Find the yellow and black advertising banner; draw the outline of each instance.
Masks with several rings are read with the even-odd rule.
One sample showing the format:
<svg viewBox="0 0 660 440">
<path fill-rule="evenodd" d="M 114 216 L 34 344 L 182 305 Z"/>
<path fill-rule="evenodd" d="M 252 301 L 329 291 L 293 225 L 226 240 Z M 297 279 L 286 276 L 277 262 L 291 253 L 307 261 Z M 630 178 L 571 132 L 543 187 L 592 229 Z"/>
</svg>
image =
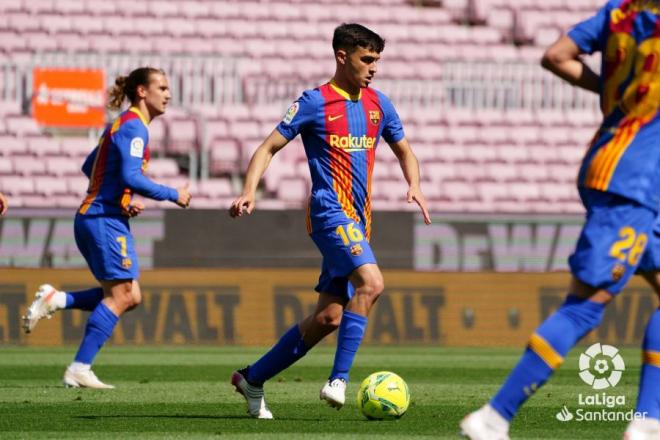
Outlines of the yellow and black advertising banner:
<svg viewBox="0 0 660 440">
<path fill-rule="evenodd" d="M 143 297 L 142 305 L 121 317 L 112 339 L 113 344 L 159 344 L 270 345 L 287 328 L 313 311 L 318 297 L 313 290 L 319 271 L 308 269 L 173 270 L 159 269 L 143 272 L 140 280 Z M 563 300 L 570 277 L 568 273 L 439 273 L 404 271 L 384 271 L 386 290 L 370 314 L 365 344 L 405 344 L 447 346 L 520 346 L 545 317 L 552 313 Z M 40 284 L 47 282 L 59 289 L 70 291 L 92 287 L 97 283 L 86 270 L 61 270 L 5 269 L 0 272 L 0 344 L 41 345 L 61 345 L 79 343 L 88 313 L 75 310 L 57 311 L 51 320 L 42 320 L 32 334 L 24 335 L 20 328 L 20 319 Z M 647 320 L 657 306 L 656 294 L 637 276 L 630 284 L 608 307 L 603 323 L 586 340 L 619 345 L 640 344 Z"/>
</svg>

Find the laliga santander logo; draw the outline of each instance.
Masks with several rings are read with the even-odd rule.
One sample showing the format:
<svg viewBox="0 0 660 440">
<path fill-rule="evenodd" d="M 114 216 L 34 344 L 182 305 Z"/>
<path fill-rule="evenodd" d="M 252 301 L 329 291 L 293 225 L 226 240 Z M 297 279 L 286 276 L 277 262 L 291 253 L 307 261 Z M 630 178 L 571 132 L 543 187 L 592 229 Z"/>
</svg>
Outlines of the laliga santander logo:
<svg viewBox="0 0 660 440">
<path fill-rule="evenodd" d="M 601 390 L 616 386 L 619 382 L 625 369 L 625 364 L 616 347 L 609 345 L 602 345 L 596 342 L 581 354 L 579 360 L 580 378 L 595 390 Z"/>
</svg>

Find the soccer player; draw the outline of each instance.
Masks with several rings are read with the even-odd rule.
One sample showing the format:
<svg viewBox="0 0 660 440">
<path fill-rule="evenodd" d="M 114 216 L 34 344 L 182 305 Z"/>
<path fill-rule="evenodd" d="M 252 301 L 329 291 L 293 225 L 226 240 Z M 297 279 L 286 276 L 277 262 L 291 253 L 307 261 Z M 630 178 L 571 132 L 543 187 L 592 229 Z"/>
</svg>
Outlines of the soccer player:
<svg viewBox="0 0 660 440">
<path fill-rule="evenodd" d="M 3 193 L 0 192 L 0 216 L 4 215 L 7 211 L 8 207 L 8 203 L 6 198 Z"/>
<path fill-rule="evenodd" d="M 541 63 L 545 68 L 576 86 L 600 94 L 604 119 L 584 157 L 578 177 L 578 190 L 588 214 L 574 252 L 569 259 L 572 278 L 565 302 L 535 330 L 522 357 L 501 388 L 488 404 L 464 418 L 460 425 L 464 434 L 473 439 L 507 439 L 510 422 L 524 402 L 540 387 L 561 364 L 570 349 L 601 322 L 606 304 L 621 290 L 635 272 L 641 273 L 659 295 L 660 230 L 653 228 L 658 214 L 660 179 L 660 120 L 658 116 L 660 84 L 657 29 L 660 22 L 660 7 L 657 2 L 611 0 L 592 17 L 578 24 L 546 50 Z M 643 363 L 636 412 L 647 413 L 645 420 L 635 420 L 630 423 L 624 436 L 628 439 L 660 439 L 660 310 L 655 310 L 648 323 L 643 344 Z M 598 76 L 581 61 L 580 54 L 597 52 L 602 52 L 602 73 Z"/>
<path fill-rule="evenodd" d="M 425 199 L 420 188 L 418 162 L 406 139 L 397 113 L 387 97 L 369 86 L 377 70 L 377 64 L 385 42 L 379 35 L 359 24 L 343 24 L 335 29 L 332 44 L 335 56 L 336 71 L 331 81 L 312 90 L 307 90 L 291 105 L 282 121 L 257 149 L 250 161 L 242 194 L 231 204 L 230 213 L 233 218 L 254 212 L 256 187 L 274 154 L 300 133 L 308 160 L 313 184 L 308 209 L 307 230 L 323 257 L 320 278 L 315 290 L 319 293 L 316 309 L 312 314 L 290 328 L 266 354 L 251 365 L 234 373 L 230 381 L 247 400 L 249 415 L 258 418 L 273 418 L 264 400 L 263 383 L 296 362 L 327 335 L 338 329 L 338 339 L 333 368 L 320 393 L 320 398 L 339 410 L 345 402 L 345 391 L 350 369 L 365 332 L 369 311 L 383 290 L 383 278 L 369 243 L 371 228 L 371 179 L 378 140 L 382 136 L 397 156 L 408 184 L 407 202 L 417 202 L 427 225 L 430 221 Z"/>
<path fill-rule="evenodd" d="M 90 369 L 94 358 L 111 334 L 120 316 L 138 305 L 141 301 L 138 261 L 128 219 L 139 214 L 145 206 L 131 200 L 134 193 L 156 200 L 168 200 L 184 208 L 188 207 L 191 197 L 186 185 L 177 189 L 155 183 L 143 174 L 149 161 L 148 124 L 156 117 L 164 113 L 171 96 L 167 77 L 162 70 L 142 66 L 126 76 L 119 76 L 109 94 L 109 108 L 119 109 L 126 97 L 131 104 L 103 133 L 97 146 L 85 160 L 82 170 L 90 178 L 87 194 L 75 216 L 74 229 L 76 243 L 100 286 L 77 292 L 58 291 L 46 283 L 38 288 L 35 299 L 23 317 L 23 327 L 26 333 L 31 332 L 40 319 L 51 316 L 55 311 L 62 309 L 80 309 L 92 312 L 88 318 L 83 339 L 74 361 L 65 371 L 63 382 L 69 387 L 115 388 L 100 381 Z"/>
</svg>

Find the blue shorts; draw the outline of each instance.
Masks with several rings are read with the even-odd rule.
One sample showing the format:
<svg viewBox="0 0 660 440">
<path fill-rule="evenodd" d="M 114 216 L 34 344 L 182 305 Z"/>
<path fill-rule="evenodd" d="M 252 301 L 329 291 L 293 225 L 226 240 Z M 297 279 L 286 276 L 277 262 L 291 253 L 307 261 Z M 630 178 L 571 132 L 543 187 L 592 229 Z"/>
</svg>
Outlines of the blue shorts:
<svg viewBox="0 0 660 440">
<path fill-rule="evenodd" d="M 660 230 L 654 234 L 654 225 L 656 221 L 656 212 L 632 200 L 614 194 L 581 188 L 581 196 L 587 210 L 586 222 L 577 243 L 575 252 L 569 257 L 569 265 L 574 276 L 584 283 L 595 288 L 603 289 L 612 294 L 619 293 L 633 274 L 637 271 L 656 271 L 660 266 Z"/>
<path fill-rule="evenodd" d="M 371 263 L 376 264 L 376 260 L 365 234 L 363 227 L 356 222 L 348 221 L 346 224 L 312 233 L 311 237 L 323 256 L 322 267 L 318 285 L 314 289 L 320 293 L 328 293 L 349 299 L 353 296 L 354 288 L 347 277 L 359 266 Z"/>
<path fill-rule="evenodd" d="M 77 214 L 74 223 L 74 233 L 77 246 L 84 257 L 91 271 L 97 280 L 122 280 L 137 279 L 139 275 L 138 261 L 133 239 L 127 218 L 86 215 Z"/>
</svg>

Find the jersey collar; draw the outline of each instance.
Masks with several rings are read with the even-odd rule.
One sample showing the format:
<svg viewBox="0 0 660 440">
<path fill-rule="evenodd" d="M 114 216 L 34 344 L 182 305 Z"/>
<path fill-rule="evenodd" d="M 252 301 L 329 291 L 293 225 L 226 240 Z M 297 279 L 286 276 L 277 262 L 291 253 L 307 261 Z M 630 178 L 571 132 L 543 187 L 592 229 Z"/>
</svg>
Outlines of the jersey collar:
<svg viewBox="0 0 660 440">
<path fill-rule="evenodd" d="M 140 119 L 145 126 L 145 127 L 148 126 L 148 123 L 146 119 L 143 115 L 138 108 L 133 106 L 133 107 L 128 108 L 130 109 L 128 110 L 136 114 L 137 114 Z"/>
<path fill-rule="evenodd" d="M 337 85 L 334 80 L 334 79 L 330 81 L 330 85 L 334 91 L 335 91 L 343 97 L 352 101 L 356 101 L 360 100 L 361 96 L 361 88 L 357 95 L 352 95 Z"/>
</svg>

